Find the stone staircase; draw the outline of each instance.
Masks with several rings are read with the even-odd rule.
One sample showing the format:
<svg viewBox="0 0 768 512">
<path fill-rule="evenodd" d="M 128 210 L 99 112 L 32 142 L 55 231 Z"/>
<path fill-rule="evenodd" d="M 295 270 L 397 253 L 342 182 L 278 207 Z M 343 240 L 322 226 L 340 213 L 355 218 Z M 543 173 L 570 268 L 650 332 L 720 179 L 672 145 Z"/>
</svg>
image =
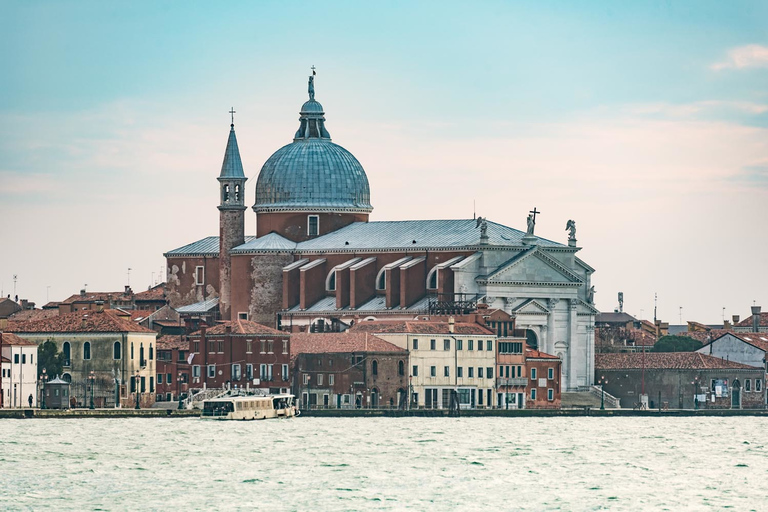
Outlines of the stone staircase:
<svg viewBox="0 0 768 512">
<path fill-rule="evenodd" d="M 584 408 L 588 407 L 594 409 L 599 409 L 601 404 L 601 391 L 599 386 L 589 386 L 578 391 L 566 392 L 561 392 L 561 408 Z M 605 408 L 610 409 L 615 409 L 620 408 L 620 400 L 612 395 L 605 393 Z"/>
</svg>

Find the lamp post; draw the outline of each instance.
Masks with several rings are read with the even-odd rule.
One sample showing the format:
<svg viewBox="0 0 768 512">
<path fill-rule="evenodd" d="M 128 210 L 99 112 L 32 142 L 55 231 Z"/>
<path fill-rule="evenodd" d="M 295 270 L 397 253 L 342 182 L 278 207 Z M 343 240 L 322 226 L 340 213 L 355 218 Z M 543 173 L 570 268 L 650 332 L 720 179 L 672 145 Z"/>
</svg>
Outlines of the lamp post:
<svg viewBox="0 0 768 512">
<path fill-rule="evenodd" d="M 135 380 L 136 402 L 135 409 L 138 410 L 140 409 L 140 385 L 139 376 L 139 372 L 138 370 L 136 371 Z"/>
<path fill-rule="evenodd" d="M 41 386 L 41 401 L 40 403 L 41 409 L 46 409 L 45 398 L 45 385 L 47 378 L 46 370 L 44 367 L 42 370 L 42 374 L 40 378 Z"/>
<path fill-rule="evenodd" d="M 693 387 L 694 394 L 693 399 L 694 405 L 694 409 L 697 410 L 698 408 L 697 386 L 698 384 L 699 378 L 697 375 L 691 383 Z"/>
<path fill-rule="evenodd" d="M 307 375 L 307 410 L 311 410 L 311 375 Z"/>
<path fill-rule="evenodd" d="M 177 380 L 178 386 L 177 385 L 178 399 L 179 403 L 178 404 L 178 410 L 183 410 L 182 403 L 181 393 L 182 375 L 180 371 L 178 374 Z"/>
<path fill-rule="evenodd" d="M 94 408 L 94 393 L 95 375 L 93 371 L 90 371 L 90 373 L 88 379 L 90 383 L 90 398 L 89 409 L 93 410 Z"/>
<path fill-rule="evenodd" d="M 599 385 L 600 383 L 601 389 L 601 403 L 600 410 L 604 410 L 605 409 L 604 404 L 604 385 L 608 383 L 608 381 L 606 377 L 605 376 L 601 376 L 598 382 Z"/>
</svg>

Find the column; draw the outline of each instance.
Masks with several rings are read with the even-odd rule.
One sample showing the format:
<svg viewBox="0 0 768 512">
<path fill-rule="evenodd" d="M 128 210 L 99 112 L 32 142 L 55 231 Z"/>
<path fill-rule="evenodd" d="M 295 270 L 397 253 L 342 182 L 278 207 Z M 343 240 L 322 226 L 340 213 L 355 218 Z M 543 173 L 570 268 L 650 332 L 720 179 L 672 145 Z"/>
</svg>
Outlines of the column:
<svg viewBox="0 0 768 512">
<path fill-rule="evenodd" d="M 568 335 L 568 374 L 566 380 L 568 389 L 572 389 L 577 386 L 576 373 L 576 364 L 577 356 L 576 351 L 578 346 L 577 339 L 578 330 L 577 321 L 577 301 L 572 298 L 569 302 Z"/>
</svg>

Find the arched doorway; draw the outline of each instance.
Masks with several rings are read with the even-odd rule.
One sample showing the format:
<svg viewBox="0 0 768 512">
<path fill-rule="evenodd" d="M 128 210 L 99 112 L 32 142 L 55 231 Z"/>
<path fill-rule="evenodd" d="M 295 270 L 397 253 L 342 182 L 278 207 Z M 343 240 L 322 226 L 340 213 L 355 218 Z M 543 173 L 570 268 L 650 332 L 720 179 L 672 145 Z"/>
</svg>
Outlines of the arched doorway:
<svg viewBox="0 0 768 512">
<path fill-rule="evenodd" d="M 529 347 L 533 349 L 538 349 L 538 337 L 534 330 L 526 329 L 526 342 Z"/>
<path fill-rule="evenodd" d="M 739 380 L 735 379 L 732 384 L 731 397 L 731 405 L 732 409 L 741 409 L 741 384 Z"/>
<path fill-rule="evenodd" d="M 378 389 L 374 388 L 371 391 L 371 405 L 374 409 L 379 407 L 379 393 Z"/>
</svg>

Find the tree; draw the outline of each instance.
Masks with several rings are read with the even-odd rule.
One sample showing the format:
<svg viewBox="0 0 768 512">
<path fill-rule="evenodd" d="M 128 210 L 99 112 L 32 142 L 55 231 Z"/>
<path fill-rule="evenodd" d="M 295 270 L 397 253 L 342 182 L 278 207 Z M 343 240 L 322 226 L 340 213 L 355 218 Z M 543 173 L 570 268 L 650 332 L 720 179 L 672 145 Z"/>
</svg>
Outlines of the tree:
<svg viewBox="0 0 768 512">
<path fill-rule="evenodd" d="M 52 378 L 57 375 L 61 375 L 62 373 L 64 360 L 64 354 L 58 351 L 56 343 L 50 340 L 48 340 L 38 346 L 38 372 L 39 376 L 42 375 L 43 369 L 46 369 L 46 374 Z"/>
<path fill-rule="evenodd" d="M 686 336 L 680 336 L 668 335 L 660 338 L 650 351 L 655 352 L 692 352 L 699 349 L 704 345 L 699 341 Z"/>
</svg>

